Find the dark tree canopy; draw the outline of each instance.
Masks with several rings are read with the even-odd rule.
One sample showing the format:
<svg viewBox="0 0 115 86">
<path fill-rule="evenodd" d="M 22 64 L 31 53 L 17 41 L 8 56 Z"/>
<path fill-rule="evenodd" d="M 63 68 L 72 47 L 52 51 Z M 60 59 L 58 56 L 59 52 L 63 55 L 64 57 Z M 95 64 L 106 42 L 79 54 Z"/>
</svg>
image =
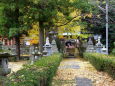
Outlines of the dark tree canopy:
<svg viewBox="0 0 115 86">
<path fill-rule="evenodd" d="M 4 31 L 1 33 L 5 35 L 6 30 L 8 33 L 8 37 L 12 37 L 19 36 L 24 33 L 26 33 L 33 23 L 39 23 L 40 41 L 40 46 L 43 46 L 44 42 L 44 30 L 46 31 L 52 28 L 62 26 L 67 24 L 73 20 L 73 19 L 77 17 L 78 16 L 70 16 L 70 12 L 71 13 L 74 11 L 78 11 L 75 9 L 81 10 L 81 14 L 88 13 L 90 13 L 92 9 L 92 4 L 91 6 L 88 2 L 88 0 L 0 0 L 0 3 L 4 5 L 1 6 L 4 7 L 3 11 L 4 15 L 1 16 L 6 19 L 1 26 L 3 28 L 1 29 L 0 30 Z M 60 13 L 64 16 L 61 17 L 57 14 Z M 57 22 L 59 23 L 61 24 L 57 25 Z M 64 22 L 59 22 L 62 21 Z"/>
<path fill-rule="evenodd" d="M 82 20 L 82 21 L 86 21 L 89 27 L 88 26 L 87 30 L 94 33 L 95 34 L 101 34 L 102 36 L 102 40 L 103 44 L 105 44 L 106 36 L 106 20 L 105 15 L 106 17 L 105 10 L 105 4 L 106 6 L 105 0 L 97 0 L 99 1 L 96 5 L 95 3 L 94 11 L 91 13 L 93 14 L 91 18 L 87 18 L 87 17 L 83 19 Z M 109 25 L 109 51 L 110 53 L 113 48 L 113 43 L 115 40 L 115 35 L 114 37 L 115 33 L 115 8 L 114 10 L 115 6 L 115 1 L 113 0 L 109 0 L 109 14 L 108 12 L 109 16 L 109 23 L 108 21 Z"/>
</svg>

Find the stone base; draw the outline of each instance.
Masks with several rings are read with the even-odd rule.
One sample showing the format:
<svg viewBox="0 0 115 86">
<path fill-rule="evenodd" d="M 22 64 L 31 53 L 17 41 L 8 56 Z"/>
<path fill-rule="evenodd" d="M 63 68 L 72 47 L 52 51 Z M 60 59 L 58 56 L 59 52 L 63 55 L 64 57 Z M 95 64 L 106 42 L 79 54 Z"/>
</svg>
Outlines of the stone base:
<svg viewBox="0 0 115 86">
<path fill-rule="evenodd" d="M 7 75 L 11 72 L 11 68 L 5 69 L 0 68 L 0 75 L 5 76 Z"/>
</svg>

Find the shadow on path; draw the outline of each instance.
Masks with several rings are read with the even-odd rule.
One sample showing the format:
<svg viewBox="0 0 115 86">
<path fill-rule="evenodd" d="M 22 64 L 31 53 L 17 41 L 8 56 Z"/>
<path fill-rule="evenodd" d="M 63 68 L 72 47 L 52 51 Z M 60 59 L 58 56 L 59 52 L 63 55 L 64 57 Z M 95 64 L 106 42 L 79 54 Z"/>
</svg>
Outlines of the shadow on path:
<svg viewBox="0 0 115 86">
<path fill-rule="evenodd" d="M 78 77 L 76 79 L 76 83 L 77 85 L 75 86 L 93 86 L 92 83 L 91 79 Z"/>
</svg>

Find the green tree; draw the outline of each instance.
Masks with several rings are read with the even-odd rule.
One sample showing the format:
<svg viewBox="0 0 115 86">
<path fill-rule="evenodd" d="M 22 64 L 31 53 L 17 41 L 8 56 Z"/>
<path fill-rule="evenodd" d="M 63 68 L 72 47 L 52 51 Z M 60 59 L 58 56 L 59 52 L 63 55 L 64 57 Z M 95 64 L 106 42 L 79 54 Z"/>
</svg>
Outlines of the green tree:
<svg viewBox="0 0 115 86">
<path fill-rule="evenodd" d="M 30 21 L 35 22 L 39 22 L 39 30 L 40 34 L 39 36 L 40 42 L 39 40 L 40 47 L 40 51 L 42 52 L 43 50 L 44 38 L 44 34 L 45 32 L 43 31 L 47 31 L 46 32 L 52 28 L 55 28 L 66 25 L 71 22 L 75 22 L 77 21 L 73 21 L 77 16 L 78 18 L 78 15 L 72 16 L 70 14 L 75 11 L 77 11 L 77 9 L 81 10 L 81 14 L 84 13 L 90 12 L 91 8 L 91 5 L 87 3 L 89 2 L 86 0 L 29 0 L 28 3 L 28 5 L 27 3 L 24 9 L 23 7 L 23 13 L 25 13 L 22 19 L 26 22 Z M 59 16 L 58 14 L 63 14 Z"/>
<path fill-rule="evenodd" d="M 77 12 L 79 10 L 81 11 L 81 15 L 80 16 L 85 16 L 82 14 L 88 13 L 90 12 L 92 7 L 88 2 L 88 0 L 5 0 L 1 0 L 0 4 L 1 3 L 5 4 L 1 6 L 3 6 L 4 7 L 5 5 L 4 12 L 6 20 L 6 22 L 3 22 L 5 23 L 1 25 L 2 27 L 7 28 L 9 38 L 10 37 L 15 37 L 17 41 L 16 40 L 17 47 L 18 45 L 17 49 L 19 49 L 19 45 L 20 44 L 19 39 L 22 33 L 26 32 L 29 27 L 34 23 L 40 22 L 39 23 L 39 41 L 40 49 L 41 53 L 43 50 L 44 40 L 44 36 L 45 32 L 48 32 L 51 28 L 55 28 L 66 25 L 71 22 L 76 22 L 75 18 L 79 16 L 78 15 L 73 16 L 69 15 L 73 12 Z M 6 32 L 6 30 L 4 29 L 2 30 Z M 20 53 L 19 54 L 19 50 L 18 51 L 18 57 Z M 62 14 L 63 15 L 58 15 L 58 14 Z"/>
<path fill-rule="evenodd" d="M 21 59 L 20 58 L 20 38 L 21 34 L 27 33 L 26 32 L 28 28 L 28 26 L 24 24 L 24 23 L 20 18 L 21 15 L 22 17 L 23 13 L 21 12 L 21 8 L 25 6 L 24 5 L 26 2 L 26 0 L 22 1 L 24 0 L 2 0 L 0 1 L 1 7 L 0 14 L 1 12 L 0 20 L 1 18 L 0 25 L 0 31 L 1 31 L 0 35 L 3 36 L 10 38 L 14 37 L 16 42 L 16 48 L 17 56 L 17 60 Z"/>
<path fill-rule="evenodd" d="M 107 0 L 97 0 L 97 2 L 94 0 L 90 0 L 89 2 L 93 5 L 95 5 L 93 9 L 95 10 L 93 11 L 92 12 L 92 17 L 90 18 L 87 17 L 82 19 L 82 21 L 86 21 L 89 27 L 88 26 L 87 30 L 94 33 L 95 34 L 101 34 L 102 36 L 102 40 L 103 44 L 105 44 L 106 36 L 106 29 L 105 25 L 106 23 L 105 16 L 106 16 L 105 12 L 105 8 L 106 2 L 105 1 Z M 113 48 L 113 43 L 115 38 L 114 33 L 115 35 L 115 11 L 114 13 L 115 9 L 114 10 L 115 6 L 115 1 L 113 0 L 109 0 L 109 51 L 110 53 Z"/>
</svg>

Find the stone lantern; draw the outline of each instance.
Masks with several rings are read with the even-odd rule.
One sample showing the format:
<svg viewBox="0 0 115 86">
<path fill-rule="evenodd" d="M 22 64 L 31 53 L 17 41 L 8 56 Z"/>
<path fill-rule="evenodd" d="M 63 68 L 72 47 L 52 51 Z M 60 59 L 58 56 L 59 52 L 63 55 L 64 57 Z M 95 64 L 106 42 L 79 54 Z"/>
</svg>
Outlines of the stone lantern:
<svg viewBox="0 0 115 86">
<path fill-rule="evenodd" d="M 32 52 L 31 63 L 32 65 L 33 63 L 33 62 L 37 60 L 41 57 L 42 53 L 40 52 L 39 51 L 38 47 L 35 47 L 34 51 Z"/>
<path fill-rule="evenodd" d="M 103 54 L 107 54 L 107 47 L 106 49 L 104 45 L 102 49 L 101 50 L 102 55 Z"/>
<path fill-rule="evenodd" d="M 35 47 L 34 54 L 35 60 L 39 59 L 40 55 L 41 57 L 41 52 L 40 54 L 38 47 Z"/>
<path fill-rule="evenodd" d="M 8 59 L 10 56 L 11 55 L 5 52 L 3 52 L 2 47 L 2 43 L 0 43 L 0 75 L 4 76 L 10 73 L 11 71 L 10 67 L 9 69 L 8 66 Z"/>
<path fill-rule="evenodd" d="M 43 54 L 43 56 L 47 56 L 48 50 L 47 52 L 46 47 L 44 47 Z"/>
<path fill-rule="evenodd" d="M 103 45 L 100 40 L 101 38 L 99 35 L 98 39 L 98 43 L 96 45 L 96 51 L 97 53 L 101 53 L 101 51 L 103 47 Z"/>
</svg>

